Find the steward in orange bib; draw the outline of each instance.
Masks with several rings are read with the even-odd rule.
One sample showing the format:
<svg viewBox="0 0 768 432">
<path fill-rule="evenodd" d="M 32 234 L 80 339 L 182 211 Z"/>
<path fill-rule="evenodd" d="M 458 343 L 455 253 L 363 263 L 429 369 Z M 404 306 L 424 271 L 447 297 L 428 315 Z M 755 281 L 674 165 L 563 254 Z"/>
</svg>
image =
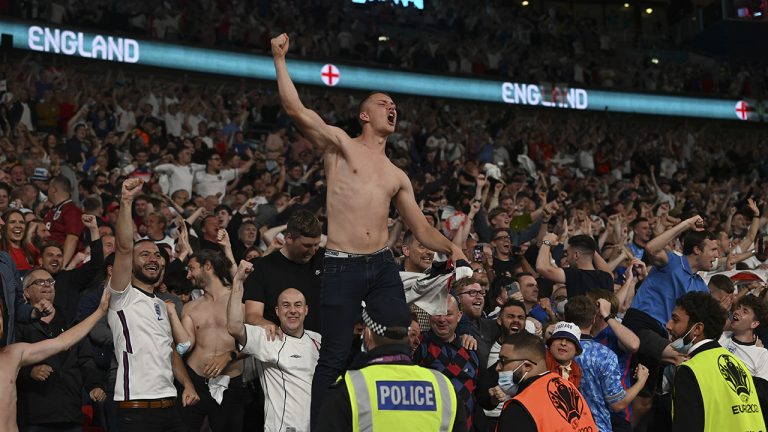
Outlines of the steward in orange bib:
<svg viewBox="0 0 768 432">
<path fill-rule="evenodd" d="M 541 339 L 525 331 L 506 337 L 501 347 L 496 368 L 499 373 L 499 386 L 506 395 L 517 394 L 504 404 L 496 430 L 498 432 L 512 431 L 517 432 L 598 432 L 593 416 L 583 396 L 573 384 L 548 370 L 546 366 L 546 352 Z"/>
</svg>

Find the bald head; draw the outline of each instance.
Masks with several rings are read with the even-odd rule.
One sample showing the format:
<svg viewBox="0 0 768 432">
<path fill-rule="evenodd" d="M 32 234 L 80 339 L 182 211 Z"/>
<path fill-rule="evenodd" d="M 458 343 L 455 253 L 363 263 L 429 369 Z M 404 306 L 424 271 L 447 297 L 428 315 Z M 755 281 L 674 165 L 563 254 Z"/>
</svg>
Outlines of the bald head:
<svg viewBox="0 0 768 432">
<path fill-rule="evenodd" d="M 277 304 L 275 308 L 276 313 L 280 322 L 280 326 L 284 333 L 288 334 L 295 337 L 301 337 L 304 332 L 303 324 L 308 312 L 308 307 L 306 303 L 305 296 L 298 290 L 294 288 L 286 288 L 278 297 Z"/>
</svg>

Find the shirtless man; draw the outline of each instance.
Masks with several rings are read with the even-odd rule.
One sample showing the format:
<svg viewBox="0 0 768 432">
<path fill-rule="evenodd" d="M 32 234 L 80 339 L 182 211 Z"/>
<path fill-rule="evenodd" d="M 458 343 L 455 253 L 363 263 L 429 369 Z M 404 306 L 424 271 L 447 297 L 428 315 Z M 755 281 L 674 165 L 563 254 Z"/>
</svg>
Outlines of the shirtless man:
<svg viewBox="0 0 768 432">
<path fill-rule="evenodd" d="M 341 375 L 351 346 L 353 325 L 361 310 L 361 301 L 365 299 L 367 308 L 407 308 L 403 287 L 393 256 L 387 247 L 388 237 L 387 221 L 390 203 L 394 205 L 417 239 L 429 249 L 451 256 L 453 260 L 466 259 L 461 250 L 428 223 L 415 200 L 411 183 L 405 172 L 394 166 L 384 153 L 387 137 L 395 131 L 397 115 L 395 104 L 386 93 L 372 93 L 361 102 L 358 119 L 362 126 L 362 135 L 352 138 L 340 128 L 327 125 L 317 113 L 303 106 L 288 73 L 285 57 L 289 47 L 288 35 L 282 34 L 271 41 L 282 108 L 307 138 L 324 151 L 324 167 L 328 183 L 327 202 L 328 236 L 322 285 L 321 324 L 323 343 L 313 381 L 312 396 L 312 425 L 316 422 L 325 391 Z"/>
<path fill-rule="evenodd" d="M 17 432 L 16 417 L 17 396 L 16 389 L 16 381 L 18 373 L 21 367 L 37 364 L 48 358 L 73 346 L 81 339 L 86 336 L 98 321 L 107 313 L 110 295 L 108 290 L 104 290 L 100 304 L 96 311 L 84 320 L 58 336 L 58 337 L 31 344 L 27 343 L 16 343 L 0 348 L 0 431 L 7 432 Z M 0 302 L 0 339 L 4 333 L 2 302 Z"/>
<path fill-rule="evenodd" d="M 186 361 L 188 371 L 200 400 L 198 404 L 184 409 L 182 415 L 190 430 L 199 431 L 207 414 L 211 429 L 215 432 L 237 430 L 242 430 L 245 397 L 242 383 L 243 361 L 238 358 L 234 339 L 227 330 L 227 306 L 232 289 L 222 282 L 231 268 L 221 252 L 203 249 L 191 258 L 188 264 L 187 278 L 191 281 L 195 289 L 204 289 L 203 296 L 185 305 L 180 320 L 173 305 L 166 302 L 178 353 L 183 355 L 189 351 Z M 223 393 L 223 398 L 218 401 L 213 398 L 209 387 L 215 389 L 220 385 L 228 385 L 227 391 Z"/>
</svg>

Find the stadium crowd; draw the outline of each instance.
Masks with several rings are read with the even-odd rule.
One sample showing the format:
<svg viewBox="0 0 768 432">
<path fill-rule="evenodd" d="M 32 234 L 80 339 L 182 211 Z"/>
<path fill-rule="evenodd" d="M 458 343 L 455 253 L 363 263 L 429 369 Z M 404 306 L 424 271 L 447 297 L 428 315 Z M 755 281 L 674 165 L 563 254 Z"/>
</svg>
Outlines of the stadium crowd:
<svg viewBox="0 0 768 432">
<path fill-rule="evenodd" d="M 385 149 L 392 164 L 407 174 L 422 216 L 469 259 L 465 263 L 428 249 L 400 212 L 390 210 L 386 256 L 395 256 L 412 314 L 407 319 L 408 332 L 392 344 L 387 332 L 372 334 L 391 317 L 368 307 L 349 334 L 349 370 L 377 355 L 441 372 L 427 377 L 439 386 L 446 378 L 455 391 L 451 430 L 548 430 L 561 426 L 613 430 L 713 430 L 740 422 L 746 429 L 764 429 L 766 362 L 766 298 L 768 171 L 765 130 L 722 123 L 536 110 L 397 96 L 396 126 Z M 0 215 L 0 257 L 5 353 L 17 342 L 42 343 L 86 331 L 87 337 L 56 355 L 20 357 L 17 416 L 4 408 L 23 430 L 82 430 L 84 404 L 89 426 L 112 430 L 234 430 L 307 431 L 310 403 L 326 402 L 313 430 L 351 430 L 350 391 L 337 385 L 317 399 L 312 378 L 322 347 L 339 334 L 323 334 L 321 279 L 344 271 L 344 265 L 328 265 L 328 228 L 328 153 L 295 122 L 276 87 L 240 81 L 212 88 L 207 77 L 150 76 L 148 72 L 25 56 L 2 64 L 8 90 L 0 98 Z M 360 133 L 363 94 L 301 90 L 302 102 L 352 137 Z M 700 374 L 724 373 L 733 384 L 733 395 L 697 380 Z M 750 269 L 750 280 L 736 284 L 727 276 L 732 269 Z M 702 361 L 714 352 L 725 358 L 718 372 Z M 560 403 L 550 412 L 532 410 L 536 406 L 555 397 Z M 556 392 L 541 385 L 541 376 L 556 384 Z"/>
<path fill-rule="evenodd" d="M 118 1 L 97 1 L 40 2 L 34 1 L 13 2 L 9 13 L 19 18 L 51 22 L 167 40 L 268 54 L 271 35 L 287 30 L 298 43 L 293 53 L 301 58 L 338 60 L 382 67 L 429 72 L 488 76 L 530 83 L 553 82 L 591 88 L 609 88 L 670 93 L 694 93 L 738 97 L 764 98 L 768 68 L 764 62 L 736 62 L 706 57 L 688 52 L 672 20 L 648 15 L 641 17 L 635 13 L 639 5 L 627 8 L 618 3 L 607 6 L 602 19 L 590 14 L 581 15 L 563 5 L 525 6 L 519 2 L 485 1 L 482 7 L 463 2 L 429 1 L 424 10 L 399 6 L 387 1 L 376 1 L 363 4 L 334 0 L 290 1 L 165 1 L 160 3 L 146 0 Z"/>
</svg>

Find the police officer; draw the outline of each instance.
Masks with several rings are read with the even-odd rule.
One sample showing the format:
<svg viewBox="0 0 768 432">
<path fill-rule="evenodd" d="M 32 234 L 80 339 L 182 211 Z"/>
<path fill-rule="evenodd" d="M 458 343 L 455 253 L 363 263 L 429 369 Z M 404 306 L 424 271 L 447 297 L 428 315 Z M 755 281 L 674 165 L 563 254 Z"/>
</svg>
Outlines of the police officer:
<svg viewBox="0 0 768 432">
<path fill-rule="evenodd" d="M 583 396 L 576 387 L 567 380 L 547 369 L 545 348 L 539 338 L 525 331 L 506 336 L 501 347 L 496 368 L 499 373 L 499 386 L 505 395 L 516 395 L 505 403 L 498 421 L 496 431 L 534 432 L 598 432 L 593 416 Z"/>
<path fill-rule="evenodd" d="M 723 330 L 726 320 L 726 312 L 709 293 L 693 292 L 681 296 L 676 302 L 671 318 L 667 324 L 667 330 L 675 340 L 671 346 L 689 359 L 680 365 L 675 376 L 673 392 L 672 430 L 681 431 L 765 431 L 766 427 L 760 404 L 758 392 L 763 387 L 755 385 L 755 381 L 742 361 L 720 345 L 717 341 Z"/>
<path fill-rule="evenodd" d="M 439 372 L 412 364 L 408 342 L 408 329 L 411 319 L 407 307 L 385 310 L 370 308 L 363 309 L 363 344 L 367 352 L 362 361 L 362 367 L 348 370 L 328 391 L 314 432 L 376 431 L 380 430 L 404 432 L 439 431 L 466 431 L 466 414 L 461 403 L 457 403 L 457 397 L 450 381 Z"/>
</svg>

